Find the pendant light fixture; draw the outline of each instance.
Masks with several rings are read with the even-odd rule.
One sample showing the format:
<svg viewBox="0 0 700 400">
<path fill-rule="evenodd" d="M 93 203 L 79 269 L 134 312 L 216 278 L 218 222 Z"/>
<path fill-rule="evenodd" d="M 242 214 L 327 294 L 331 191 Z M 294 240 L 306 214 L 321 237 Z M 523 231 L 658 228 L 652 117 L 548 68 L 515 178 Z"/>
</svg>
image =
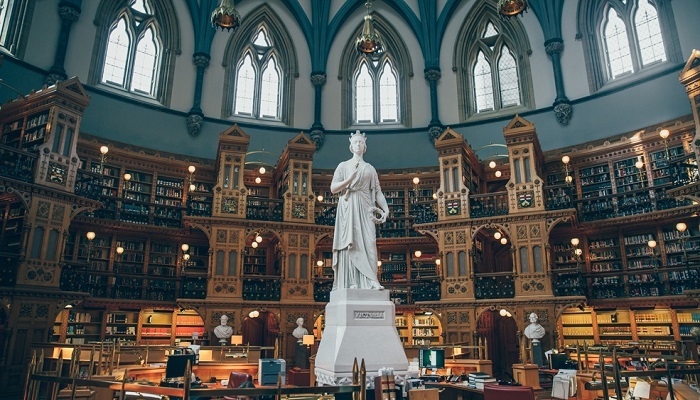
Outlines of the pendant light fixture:
<svg viewBox="0 0 700 400">
<path fill-rule="evenodd" d="M 241 17 L 237 10 L 233 6 L 232 0 L 221 0 L 220 4 L 213 12 L 211 18 L 212 25 L 216 28 L 217 26 L 223 30 L 226 29 L 229 31 L 233 30 L 235 32 L 241 23 Z"/>
<path fill-rule="evenodd" d="M 497 5 L 497 9 L 502 18 L 506 18 L 519 15 L 527 10 L 528 6 L 527 0 L 499 0 Z"/>
<path fill-rule="evenodd" d="M 370 13 L 372 4 L 370 0 L 365 3 L 368 12 L 364 18 L 364 23 L 361 35 L 356 39 L 356 48 L 360 53 L 369 54 L 380 53 L 383 49 L 380 37 L 375 31 Z"/>
</svg>

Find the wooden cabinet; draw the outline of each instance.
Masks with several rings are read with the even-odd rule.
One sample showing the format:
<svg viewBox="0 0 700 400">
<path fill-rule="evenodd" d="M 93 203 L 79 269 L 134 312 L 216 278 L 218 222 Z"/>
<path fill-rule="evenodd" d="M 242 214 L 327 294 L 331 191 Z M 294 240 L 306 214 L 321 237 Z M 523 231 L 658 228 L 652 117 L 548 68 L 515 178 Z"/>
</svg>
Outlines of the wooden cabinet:
<svg viewBox="0 0 700 400">
<path fill-rule="evenodd" d="M 167 310 L 143 309 L 140 314 L 140 328 L 138 338 L 140 344 L 165 345 L 169 345 L 174 342 L 173 337 L 173 310 Z"/>
</svg>

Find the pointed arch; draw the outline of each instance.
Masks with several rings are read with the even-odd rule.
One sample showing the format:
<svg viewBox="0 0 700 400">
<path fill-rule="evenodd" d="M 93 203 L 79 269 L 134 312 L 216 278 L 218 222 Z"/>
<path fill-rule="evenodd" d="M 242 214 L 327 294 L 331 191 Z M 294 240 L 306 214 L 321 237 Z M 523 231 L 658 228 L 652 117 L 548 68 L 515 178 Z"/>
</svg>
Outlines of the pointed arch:
<svg viewBox="0 0 700 400">
<path fill-rule="evenodd" d="M 527 34 L 520 20 L 514 18 L 506 20 L 500 18 L 493 2 L 481 2 L 472 8 L 462 24 L 455 43 L 453 60 L 453 69 L 457 75 L 458 101 L 460 119 L 464 121 L 474 118 L 481 118 L 485 114 L 491 117 L 495 115 L 512 114 L 534 108 L 534 95 L 529 58 L 532 52 Z M 482 67 L 488 62 L 489 71 L 476 69 L 476 65 Z M 490 77 L 490 85 L 482 80 Z M 487 101 L 485 96 L 490 93 L 491 98 Z"/>
<path fill-rule="evenodd" d="M 408 48 L 396 28 L 380 15 L 372 12 L 372 17 L 375 31 L 379 34 L 387 50 L 378 56 L 363 55 L 359 54 L 356 49 L 355 40 L 361 33 L 363 26 L 361 22 L 350 35 L 341 54 L 338 77 L 341 82 L 341 120 L 344 129 L 356 125 L 355 100 L 355 78 L 361 66 L 361 61 L 365 60 L 373 78 L 372 122 L 363 122 L 359 124 L 378 124 L 383 123 L 400 124 L 407 127 L 411 127 L 410 86 L 410 80 L 413 76 L 411 57 Z M 396 80 L 395 88 L 396 92 L 396 119 L 388 118 L 382 123 L 382 111 L 380 107 L 382 98 L 381 91 L 381 71 L 389 62 Z M 385 101 L 385 106 L 390 106 Z"/>
<path fill-rule="evenodd" d="M 36 0 L 4 0 L 4 6 L 0 11 L 0 46 L 6 49 L 17 58 L 22 59 L 25 51 L 33 18 Z"/>
<path fill-rule="evenodd" d="M 148 29 L 152 29 L 156 46 L 159 50 L 156 56 L 152 82 L 153 87 L 148 95 L 167 107 L 171 101 L 176 56 L 181 54 L 180 28 L 175 10 L 172 1 L 162 0 L 143 0 L 145 10 L 153 14 L 144 14 L 138 10 L 132 10 L 128 1 L 120 0 L 101 0 L 95 15 L 96 35 L 88 77 L 88 83 L 92 85 L 100 85 L 102 81 L 109 38 L 114 25 L 121 17 L 126 18 L 127 24 L 133 24 L 135 20 L 139 21 L 138 34 L 132 31 L 132 41 L 130 45 L 130 59 L 127 63 L 127 73 L 129 82 L 132 78 L 136 55 L 136 46 Z M 142 91 L 131 92 L 131 84 L 127 83 L 121 90 L 144 95 Z"/>
<path fill-rule="evenodd" d="M 641 74 L 683 62 L 678 35 L 671 5 L 669 0 L 580 0 L 577 9 L 578 33 L 582 40 L 590 91 L 595 93 L 610 82 L 636 78 Z M 618 24 L 624 24 L 624 35 L 615 36 L 615 42 L 611 42 L 611 36 L 607 33 L 611 12 L 619 19 Z M 623 53 L 629 49 L 629 58 Z M 618 47 L 624 50 L 621 57 Z"/>
<path fill-rule="evenodd" d="M 289 126 L 293 124 L 295 82 L 298 77 L 298 63 L 295 45 L 290 34 L 286 29 L 281 19 L 269 5 L 262 4 L 247 15 L 239 29 L 230 36 L 224 52 L 222 65 L 225 69 L 223 101 L 221 114 L 223 118 L 231 118 L 234 114 L 235 92 L 237 84 L 237 71 L 240 62 L 248 51 L 254 55 L 258 54 L 255 47 L 264 48 L 261 42 L 254 46 L 254 41 L 263 39 L 258 37 L 260 30 L 264 32 L 264 38 L 270 46 L 261 59 L 253 58 L 253 64 L 257 64 L 254 103 L 254 110 L 249 117 L 253 118 L 278 120 Z M 260 112 L 264 100 L 261 95 L 263 82 L 262 72 L 273 57 L 278 79 L 277 116 L 273 118 Z M 272 105 L 268 102 L 266 106 Z"/>
</svg>

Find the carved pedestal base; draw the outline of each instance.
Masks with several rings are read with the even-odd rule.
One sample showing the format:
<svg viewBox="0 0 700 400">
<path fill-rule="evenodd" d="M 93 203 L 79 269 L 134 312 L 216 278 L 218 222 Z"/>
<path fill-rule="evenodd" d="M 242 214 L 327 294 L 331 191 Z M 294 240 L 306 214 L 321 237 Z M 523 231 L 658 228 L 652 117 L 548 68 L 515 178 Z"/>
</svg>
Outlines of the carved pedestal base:
<svg viewBox="0 0 700 400">
<path fill-rule="evenodd" d="M 331 292 L 330 301 L 326 307 L 326 316 L 325 327 L 316 358 L 314 372 L 319 385 L 351 384 L 353 363 L 356 357 L 359 365 L 364 358 L 368 381 L 378 374 L 378 370 L 385 367 L 394 369 L 396 376 L 403 376 L 407 373 L 408 362 L 395 326 L 395 308 L 389 297 L 389 290 L 351 289 L 338 289 Z"/>
</svg>

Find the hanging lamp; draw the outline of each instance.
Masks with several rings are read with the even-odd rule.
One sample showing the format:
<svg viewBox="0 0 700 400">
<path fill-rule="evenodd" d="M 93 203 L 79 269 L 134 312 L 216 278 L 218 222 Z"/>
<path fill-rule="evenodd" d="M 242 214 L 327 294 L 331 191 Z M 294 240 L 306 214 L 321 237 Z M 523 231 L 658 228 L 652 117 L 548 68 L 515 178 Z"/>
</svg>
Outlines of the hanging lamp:
<svg viewBox="0 0 700 400">
<path fill-rule="evenodd" d="M 361 35 L 356 39 L 356 48 L 360 53 L 371 54 L 381 52 L 383 48 L 379 34 L 374 29 L 370 13 L 371 9 L 371 1 L 368 1 L 364 4 L 367 8 L 367 13 L 364 19 L 364 23 Z"/>
<path fill-rule="evenodd" d="M 216 28 L 217 26 L 223 30 L 226 29 L 229 31 L 233 30 L 235 32 L 241 23 L 241 17 L 238 11 L 234 7 L 231 0 L 221 0 L 220 4 L 213 12 L 211 18 L 212 25 Z"/>
<path fill-rule="evenodd" d="M 528 5 L 527 0 L 499 0 L 497 6 L 498 11 L 501 16 L 502 17 L 506 18 L 519 15 L 520 14 L 527 11 Z"/>
</svg>

